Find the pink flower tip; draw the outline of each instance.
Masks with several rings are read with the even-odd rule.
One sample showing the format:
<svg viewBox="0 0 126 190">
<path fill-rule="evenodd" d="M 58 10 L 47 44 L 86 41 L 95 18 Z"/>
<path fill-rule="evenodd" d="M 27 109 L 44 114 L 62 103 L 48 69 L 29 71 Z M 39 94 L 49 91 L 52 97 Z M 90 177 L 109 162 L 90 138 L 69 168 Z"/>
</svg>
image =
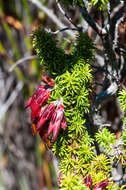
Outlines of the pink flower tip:
<svg viewBox="0 0 126 190">
<path fill-rule="evenodd" d="M 36 97 L 36 102 L 41 106 L 43 106 L 48 100 L 50 96 L 50 91 L 48 90 L 46 90 L 44 91 Z"/>
<path fill-rule="evenodd" d="M 90 175 L 86 176 L 86 178 L 84 180 L 85 185 L 91 189 L 92 185 L 92 180 Z"/>
<path fill-rule="evenodd" d="M 64 115 L 64 106 L 61 104 L 60 104 L 55 111 L 52 117 L 51 122 L 53 130 L 53 136 L 52 141 L 54 142 L 57 138 L 59 131 L 60 126 Z"/>
<path fill-rule="evenodd" d="M 64 131 L 65 130 L 67 126 L 67 122 L 65 117 L 63 117 L 63 119 L 61 123 L 61 127 Z"/>
<path fill-rule="evenodd" d="M 109 182 L 109 180 L 105 180 L 103 181 L 99 184 L 94 187 L 93 190 L 98 190 L 102 189 L 102 190 L 108 186 Z"/>
<path fill-rule="evenodd" d="M 59 187 L 61 184 L 61 182 L 63 174 L 60 172 L 59 173 L 57 181 Z"/>
<path fill-rule="evenodd" d="M 61 104 L 59 104 L 52 116 L 51 119 L 48 130 L 48 138 L 50 134 L 53 133 L 52 141 L 54 142 L 57 138 L 59 132 L 60 126 L 65 130 L 67 125 L 66 120 L 64 117 L 64 106 Z"/>
<path fill-rule="evenodd" d="M 49 120 L 53 113 L 55 108 L 55 105 L 54 104 L 50 104 L 48 105 L 47 105 L 45 109 L 43 111 L 40 118 L 38 123 L 37 126 L 37 130 L 39 131 L 43 126 L 46 122 L 48 120 Z"/>
</svg>

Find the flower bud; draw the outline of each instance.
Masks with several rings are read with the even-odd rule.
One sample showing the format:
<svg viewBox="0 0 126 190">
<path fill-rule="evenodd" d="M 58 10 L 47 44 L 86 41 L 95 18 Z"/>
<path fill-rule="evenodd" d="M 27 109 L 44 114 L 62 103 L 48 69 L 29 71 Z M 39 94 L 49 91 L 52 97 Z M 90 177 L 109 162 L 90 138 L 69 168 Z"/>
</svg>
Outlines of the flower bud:
<svg viewBox="0 0 126 190">
<path fill-rule="evenodd" d="M 55 108 L 55 105 L 53 104 L 49 104 L 44 110 L 42 113 L 42 115 L 37 125 L 37 130 L 39 131 L 43 126 L 47 120 L 49 120 L 53 113 Z"/>
<path fill-rule="evenodd" d="M 50 96 L 50 91 L 48 90 L 44 90 L 46 91 L 43 91 L 40 95 L 36 97 L 36 100 L 37 104 L 41 105 L 42 106 L 47 102 Z"/>
<path fill-rule="evenodd" d="M 63 120 L 64 112 L 64 106 L 60 104 L 55 111 L 51 119 L 51 122 L 50 122 L 52 126 L 53 130 L 52 128 L 53 132 L 53 139 L 51 140 L 55 141 L 58 135 L 60 126 L 61 124 L 62 118 Z"/>
<path fill-rule="evenodd" d="M 45 90 L 44 85 L 43 85 L 39 87 L 35 92 L 29 99 L 25 105 L 25 109 L 26 108 L 30 106 L 32 109 L 32 104 L 33 100 L 37 99 L 35 98 L 41 95 Z"/>
<path fill-rule="evenodd" d="M 38 119 L 40 110 L 41 109 L 40 107 L 44 105 L 45 105 L 48 100 L 50 95 L 50 91 L 45 89 L 45 88 L 43 85 L 39 87 L 28 101 L 25 106 L 25 108 L 29 107 L 30 105 L 31 111 L 31 120 L 34 122 Z"/>
<path fill-rule="evenodd" d="M 40 105 L 36 103 L 36 102 L 33 98 L 32 103 L 30 107 L 31 107 L 31 119 L 33 122 L 38 118 L 40 107 Z"/>
</svg>

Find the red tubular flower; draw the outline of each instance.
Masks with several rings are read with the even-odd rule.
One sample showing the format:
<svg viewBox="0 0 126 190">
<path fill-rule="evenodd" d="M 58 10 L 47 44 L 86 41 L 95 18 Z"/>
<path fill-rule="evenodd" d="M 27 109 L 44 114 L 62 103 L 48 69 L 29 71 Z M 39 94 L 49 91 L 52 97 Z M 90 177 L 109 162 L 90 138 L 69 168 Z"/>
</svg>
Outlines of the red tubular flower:
<svg viewBox="0 0 126 190">
<path fill-rule="evenodd" d="M 92 185 L 92 180 L 90 175 L 86 176 L 86 178 L 84 180 L 85 185 L 91 189 Z"/>
<path fill-rule="evenodd" d="M 64 112 L 64 106 L 60 104 L 55 111 L 52 116 L 49 127 L 48 132 L 48 137 L 50 135 L 53 130 L 53 139 L 51 140 L 55 141 L 58 135 L 60 126 L 61 124 L 62 118 L 63 120 Z"/>
<path fill-rule="evenodd" d="M 39 87 L 35 92 L 29 99 L 25 106 L 25 108 L 30 107 L 31 109 L 31 119 L 33 123 L 32 126 L 32 130 L 34 134 L 37 134 L 37 131 L 44 141 L 50 140 L 48 138 L 51 133 L 53 133 L 52 141 L 54 142 L 58 136 L 60 125 L 62 129 L 65 130 L 67 126 L 66 118 L 64 116 L 64 106 L 62 105 L 63 101 L 63 99 L 58 100 L 53 103 L 48 105 L 45 108 L 45 105 L 47 102 L 50 96 L 50 90 L 46 89 L 43 85 Z M 51 86 L 55 85 L 54 84 L 54 80 L 49 78 L 49 77 L 44 76 L 46 77 L 43 77 L 43 81 Z M 48 129 L 47 128 L 48 123 L 45 123 L 51 118 L 51 120 Z M 58 103 L 58 105 L 55 111 L 55 107 Z"/>
<path fill-rule="evenodd" d="M 93 190 L 98 190 L 102 189 L 102 190 L 106 187 L 108 186 L 109 182 L 109 180 L 105 180 L 103 181 L 99 184 L 94 187 Z"/>
<path fill-rule="evenodd" d="M 50 96 L 50 91 L 48 90 L 44 90 L 46 91 L 43 91 L 40 95 L 36 97 L 36 101 L 38 105 L 39 103 L 41 106 L 45 104 L 49 98 Z"/>
<path fill-rule="evenodd" d="M 45 109 L 45 106 L 43 106 L 39 109 L 38 118 L 38 122 L 40 120 Z"/>
<path fill-rule="evenodd" d="M 26 108 L 30 106 L 31 110 L 31 119 L 33 122 L 37 119 L 38 119 L 40 108 L 41 106 L 45 105 L 48 100 L 50 96 L 50 91 L 45 89 L 45 88 L 43 85 L 39 87 L 35 92 L 31 98 L 30 96 L 30 98 L 26 104 L 25 107 Z"/>
<path fill-rule="evenodd" d="M 44 110 L 42 113 L 41 117 L 37 125 L 37 131 L 41 131 L 40 130 L 43 126 L 47 120 L 49 120 L 53 113 L 55 108 L 55 105 L 53 104 L 49 104 Z"/>
<path fill-rule="evenodd" d="M 41 95 L 46 89 L 45 90 L 44 85 L 43 85 L 39 87 L 32 96 L 32 98 L 31 96 L 25 105 L 25 109 L 26 108 L 30 106 L 31 108 L 33 100 L 37 99 L 35 98 Z"/>
<path fill-rule="evenodd" d="M 46 86 L 42 85 L 38 87 L 35 92 L 32 96 L 33 99 L 35 99 L 41 95 L 44 91 L 46 91 L 45 87 Z"/>
<path fill-rule="evenodd" d="M 54 86 L 54 80 L 53 79 L 48 77 L 49 76 L 43 76 L 42 79 L 45 83 L 52 87 Z"/>
<path fill-rule="evenodd" d="M 36 97 L 37 98 L 33 100 L 31 106 L 31 111 L 32 109 L 31 116 L 32 120 L 36 119 L 38 117 L 40 109 L 40 107 L 45 105 L 48 100 L 50 95 L 50 91 L 48 90 L 44 90 L 46 91 L 42 91 L 44 92 L 40 95 Z"/>
<path fill-rule="evenodd" d="M 32 100 L 31 109 L 31 119 L 33 122 L 38 118 L 40 107 L 40 105 L 36 103 L 36 100 Z"/>
</svg>

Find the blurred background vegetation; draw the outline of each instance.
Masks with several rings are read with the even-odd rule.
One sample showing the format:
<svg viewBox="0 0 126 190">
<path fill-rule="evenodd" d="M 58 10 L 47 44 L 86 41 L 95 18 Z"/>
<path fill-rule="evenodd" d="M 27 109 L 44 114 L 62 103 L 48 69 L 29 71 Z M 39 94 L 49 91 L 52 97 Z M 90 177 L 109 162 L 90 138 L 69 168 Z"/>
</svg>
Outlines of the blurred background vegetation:
<svg viewBox="0 0 126 190">
<path fill-rule="evenodd" d="M 31 131 L 31 123 L 29 115 L 29 110 L 24 110 L 24 106 L 27 100 L 40 83 L 43 72 L 47 72 L 41 66 L 32 46 L 32 41 L 31 36 L 33 29 L 38 27 L 40 24 L 45 28 L 49 28 L 54 31 L 59 28 L 56 26 L 66 22 L 57 7 L 55 1 L 49 0 L 45 0 L 35 1 L 42 4 L 41 9 L 33 0 L 0 0 L 0 190 L 29 190 L 57 189 L 57 162 L 53 155 L 49 152 L 38 136 L 34 137 Z M 69 42 L 70 37 L 68 38 L 67 32 L 64 36 L 60 35 L 59 38 L 63 47 L 67 47 Z M 57 24 L 55 24 L 55 20 L 51 19 L 50 12 L 51 14 L 55 15 L 58 20 Z M 78 12 L 76 11 L 73 18 L 74 21 L 78 22 Z M 48 9 L 44 11 L 41 10 L 46 7 L 48 7 Z M 63 43 L 64 39 L 68 39 L 65 43 Z M 72 8 L 69 13 L 73 14 Z M 50 10 L 54 11 L 51 13 Z"/>
</svg>

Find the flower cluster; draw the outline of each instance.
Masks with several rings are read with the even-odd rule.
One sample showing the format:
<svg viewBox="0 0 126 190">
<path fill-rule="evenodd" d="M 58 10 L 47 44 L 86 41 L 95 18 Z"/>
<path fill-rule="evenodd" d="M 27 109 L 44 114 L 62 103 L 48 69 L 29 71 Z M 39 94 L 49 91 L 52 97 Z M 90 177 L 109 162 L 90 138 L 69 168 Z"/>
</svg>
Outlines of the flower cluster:
<svg viewBox="0 0 126 190">
<path fill-rule="evenodd" d="M 94 187 L 93 190 L 102 190 L 106 188 L 108 186 L 109 182 L 108 180 L 105 180 L 103 181 Z M 92 189 L 92 180 L 90 175 L 88 175 L 84 180 L 85 185 L 88 187 L 90 188 L 88 189 Z"/>
<path fill-rule="evenodd" d="M 39 133 L 41 137 L 44 141 L 47 141 L 52 132 L 53 136 L 52 134 L 52 141 L 54 142 L 56 139 L 58 135 L 60 127 L 64 130 L 66 129 L 67 125 L 66 119 L 64 116 L 64 108 L 63 104 L 62 99 L 56 101 L 50 104 L 46 105 L 48 100 L 50 97 L 50 93 L 54 84 L 54 80 L 46 76 L 45 76 L 41 79 L 47 84 L 45 85 L 41 85 L 29 99 L 25 106 L 25 108 L 29 107 L 31 108 L 31 112 L 32 128 L 34 134 L 35 134 Z"/>
</svg>

